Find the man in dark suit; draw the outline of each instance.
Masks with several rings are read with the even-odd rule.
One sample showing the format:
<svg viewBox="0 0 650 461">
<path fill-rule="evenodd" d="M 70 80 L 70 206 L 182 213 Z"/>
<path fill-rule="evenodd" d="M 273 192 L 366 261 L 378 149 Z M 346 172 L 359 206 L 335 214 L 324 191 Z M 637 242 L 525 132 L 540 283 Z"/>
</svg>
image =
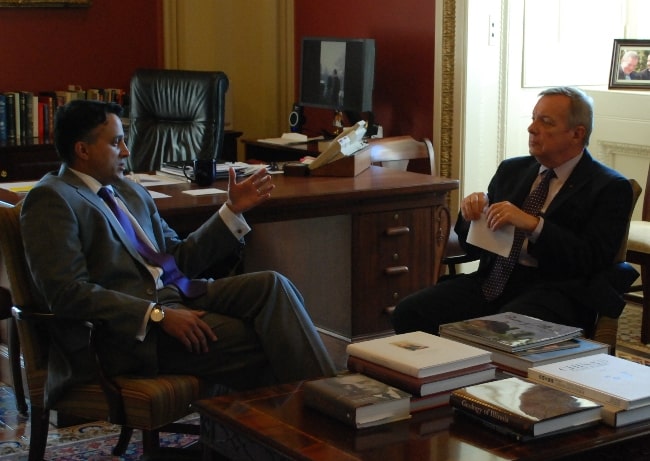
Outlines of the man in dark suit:
<svg viewBox="0 0 650 461">
<path fill-rule="evenodd" d="M 393 317 L 393 324 L 397 333 L 423 329 L 436 335 L 440 324 L 511 311 L 559 323 L 588 328 L 593 326 L 598 312 L 617 317 L 625 304 L 619 293 L 635 279 L 637 273 L 630 266 L 613 264 L 627 228 L 633 197 L 630 182 L 618 173 L 593 159 L 586 148 L 592 130 L 593 114 L 592 100 L 579 89 L 561 86 L 543 91 L 533 111 L 531 123 L 528 128 L 530 156 L 507 159 L 500 164 L 486 192 L 474 192 L 463 198 L 455 228 L 461 242 L 471 254 L 480 256 L 480 264 L 476 272 L 441 281 L 436 285 L 410 295 L 397 304 Z M 519 254 L 511 252 L 516 262 L 511 272 L 504 277 L 505 286 L 496 294 L 488 288 L 497 267 L 501 267 L 495 254 L 466 243 L 470 223 L 484 217 L 488 231 L 502 230 L 506 226 L 512 226 L 523 234 L 524 241 Z M 542 204 L 541 210 L 535 213 L 523 211 L 524 201 L 531 192 L 551 171 L 548 193 Z"/>
<path fill-rule="evenodd" d="M 646 68 L 641 71 L 638 73 L 639 79 L 646 80 L 650 80 L 650 55 L 648 55 L 646 63 Z"/>
<path fill-rule="evenodd" d="M 109 375 L 126 374 L 145 376 L 161 373 L 195 374 L 211 382 L 241 388 L 335 374 L 334 367 L 303 305 L 303 299 L 293 284 L 281 275 L 270 271 L 192 282 L 181 276 L 169 279 L 176 266 L 188 277 L 195 277 L 210 268 L 219 268 L 221 274 L 229 271 L 242 250 L 244 236 L 250 229 L 241 214 L 268 199 L 275 185 L 264 168 L 238 183 L 231 168 L 227 202 L 198 229 L 182 240 L 159 215 L 149 191 L 123 176 L 129 152 L 125 144 L 119 105 L 92 101 L 73 101 L 58 110 L 55 128 L 55 146 L 64 163 L 59 171 L 46 174 L 26 196 L 21 212 L 21 225 L 26 255 L 36 288 L 59 320 L 53 330 L 53 346 L 49 355 L 48 398 L 52 403 L 69 384 L 91 380 L 93 367 L 87 349 L 87 333 L 80 320 L 101 321 L 105 330 L 99 348 Z M 171 255 L 172 264 L 155 262 L 138 249 L 142 242 L 155 253 Z M 112 194 L 102 198 L 106 185 Z M 120 210 L 111 209 L 111 200 Z"/>
</svg>

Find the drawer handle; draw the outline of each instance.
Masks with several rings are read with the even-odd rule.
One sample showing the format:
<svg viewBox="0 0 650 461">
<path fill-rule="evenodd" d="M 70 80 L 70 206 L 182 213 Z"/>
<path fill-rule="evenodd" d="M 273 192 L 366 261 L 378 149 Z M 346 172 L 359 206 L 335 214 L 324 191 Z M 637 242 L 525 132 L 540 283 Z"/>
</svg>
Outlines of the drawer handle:
<svg viewBox="0 0 650 461">
<path fill-rule="evenodd" d="M 397 227 L 394 227 L 388 228 L 385 233 L 389 236 L 393 236 L 407 234 L 410 232 L 410 228 L 407 226 L 401 226 Z"/>
<path fill-rule="evenodd" d="M 392 267 L 387 267 L 384 272 L 388 275 L 397 275 L 406 273 L 410 272 L 408 266 L 390 266 Z"/>
</svg>

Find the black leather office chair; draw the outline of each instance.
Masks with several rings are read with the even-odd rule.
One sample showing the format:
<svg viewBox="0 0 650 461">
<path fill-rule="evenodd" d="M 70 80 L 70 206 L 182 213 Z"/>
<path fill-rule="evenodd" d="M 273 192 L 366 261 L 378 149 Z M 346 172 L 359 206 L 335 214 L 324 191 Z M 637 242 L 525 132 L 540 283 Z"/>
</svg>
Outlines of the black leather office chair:
<svg viewBox="0 0 650 461">
<path fill-rule="evenodd" d="M 230 84 L 225 73 L 218 71 L 200 71 L 153 69 L 138 69 L 132 77 L 130 91 L 130 122 L 127 143 L 131 152 L 130 169 L 135 172 L 146 172 L 158 170 L 163 162 L 191 160 L 197 158 L 219 158 L 223 145 L 225 109 L 225 94 Z"/>
</svg>

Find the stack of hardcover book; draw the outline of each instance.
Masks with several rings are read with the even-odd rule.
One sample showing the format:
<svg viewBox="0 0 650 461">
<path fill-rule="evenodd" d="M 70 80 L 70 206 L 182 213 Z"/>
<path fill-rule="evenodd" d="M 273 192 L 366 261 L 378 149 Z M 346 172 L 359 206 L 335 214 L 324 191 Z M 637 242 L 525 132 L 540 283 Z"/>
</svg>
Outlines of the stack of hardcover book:
<svg viewBox="0 0 650 461">
<path fill-rule="evenodd" d="M 349 371 L 363 374 L 412 394 L 411 403 L 411 412 L 448 404 L 450 391 L 460 387 L 495 379 L 497 369 L 491 362 L 490 353 L 482 349 L 422 332 L 407 333 L 349 344 L 346 351 L 349 355 L 347 365 Z"/>
<path fill-rule="evenodd" d="M 441 336 L 491 351 L 493 361 L 500 369 L 526 378 L 528 369 L 532 367 L 564 360 L 609 352 L 608 345 L 583 338 L 581 328 L 558 324 L 510 312 L 506 312 L 478 318 L 441 325 L 440 330 Z"/>
<path fill-rule="evenodd" d="M 601 405 L 594 401 L 584 398 L 541 384 L 535 383 L 520 377 L 515 376 L 510 378 L 470 386 L 452 391 L 450 398 L 450 404 L 457 415 L 479 422 L 485 426 L 523 441 L 578 429 L 601 422 Z"/>
<path fill-rule="evenodd" d="M 528 377 L 531 381 L 593 400 L 603 405 L 602 412 L 603 422 L 614 427 L 618 427 L 650 419 L 650 368 L 632 361 L 605 354 L 592 355 L 534 367 L 528 370 Z"/>
</svg>

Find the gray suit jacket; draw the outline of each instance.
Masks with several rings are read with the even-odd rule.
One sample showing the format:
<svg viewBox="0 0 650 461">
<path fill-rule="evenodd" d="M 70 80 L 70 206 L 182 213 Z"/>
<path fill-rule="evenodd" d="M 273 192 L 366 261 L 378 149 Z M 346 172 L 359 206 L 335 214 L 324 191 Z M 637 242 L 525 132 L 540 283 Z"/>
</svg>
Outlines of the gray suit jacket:
<svg viewBox="0 0 650 461">
<path fill-rule="evenodd" d="M 156 329 L 151 329 L 143 343 L 135 339 L 150 303 L 157 300 L 156 286 L 141 257 L 129 242 L 117 220 L 102 200 L 95 194 L 73 173 L 63 166 L 59 172 L 46 175 L 28 194 L 24 201 L 21 217 L 21 226 L 27 260 L 36 286 L 50 309 L 59 319 L 53 331 L 53 344 L 50 353 L 48 384 L 48 399 L 55 399 L 68 384 L 91 380 L 93 367 L 87 352 L 88 332 L 79 320 L 101 321 L 105 328 L 101 343 L 101 351 L 112 351 L 104 358 L 109 375 L 126 374 L 150 375 L 157 371 Z M 152 241 L 163 251 L 174 255 L 180 269 L 189 277 L 195 277 L 209 268 L 226 264 L 241 252 L 242 242 L 234 237 L 217 213 L 183 240 L 160 217 L 151 195 L 141 186 L 126 179 L 114 184 L 114 189 Z"/>
</svg>

